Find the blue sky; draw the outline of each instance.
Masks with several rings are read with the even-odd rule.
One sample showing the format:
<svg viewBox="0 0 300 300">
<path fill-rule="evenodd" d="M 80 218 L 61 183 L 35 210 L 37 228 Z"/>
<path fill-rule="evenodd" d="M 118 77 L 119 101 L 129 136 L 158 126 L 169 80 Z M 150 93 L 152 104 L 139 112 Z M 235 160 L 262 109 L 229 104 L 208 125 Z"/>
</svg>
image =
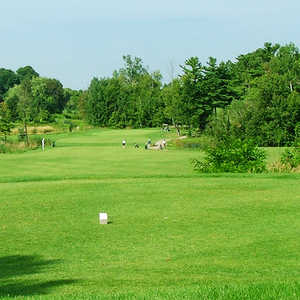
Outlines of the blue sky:
<svg viewBox="0 0 300 300">
<path fill-rule="evenodd" d="M 212 0 L 208 1 L 194 0 L 147 0 L 112 0 L 108 1 L 96 0 L 10 0 L 1 2 L 0 35 L 0 67 L 14 70 L 26 65 L 31 65 L 42 76 L 59 79 L 66 88 L 86 89 L 93 77 L 111 76 L 113 71 L 123 66 L 122 56 L 128 54 L 141 58 L 150 71 L 160 70 L 166 82 L 181 70 L 178 66 L 191 56 L 198 56 L 204 64 L 211 55 L 219 60 L 232 60 L 240 54 L 247 53 L 263 46 L 266 41 L 283 44 L 294 42 L 299 48 L 300 8 L 300 1 L 294 0 L 279 1 L 273 0 L 253 0 L 249 1 L 235 0 Z"/>
</svg>

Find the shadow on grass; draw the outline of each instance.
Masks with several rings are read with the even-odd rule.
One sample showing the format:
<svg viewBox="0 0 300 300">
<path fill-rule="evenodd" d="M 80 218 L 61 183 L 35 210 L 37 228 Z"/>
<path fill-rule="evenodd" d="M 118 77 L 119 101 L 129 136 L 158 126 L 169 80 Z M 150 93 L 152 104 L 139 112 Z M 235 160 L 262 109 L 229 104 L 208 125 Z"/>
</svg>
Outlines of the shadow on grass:
<svg viewBox="0 0 300 300">
<path fill-rule="evenodd" d="M 10 256 L 0 257 L 0 298 L 5 296 L 8 297 L 24 296 L 43 295 L 50 293 L 52 289 L 54 289 L 59 286 L 76 283 L 79 280 L 57 280 L 43 281 L 29 277 L 27 276 L 47 272 L 51 266 L 62 262 L 59 260 L 46 260 L 38 256 L 32 256 L 34 255 L 26 256 L 16 255 L 14 256 Z"/>
</svg>

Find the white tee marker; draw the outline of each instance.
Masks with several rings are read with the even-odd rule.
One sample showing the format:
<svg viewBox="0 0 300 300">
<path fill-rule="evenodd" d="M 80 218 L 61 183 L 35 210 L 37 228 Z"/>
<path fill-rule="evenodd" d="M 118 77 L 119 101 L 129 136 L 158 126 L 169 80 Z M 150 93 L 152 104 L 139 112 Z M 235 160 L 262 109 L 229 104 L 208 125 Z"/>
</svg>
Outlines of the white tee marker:
<svg viewBox="0 0 300 300">
<path fill-rule="evenodd" d="M 100 224 L 108 224 L 108 218 L 107 213 L 99 213 L 99 218 Z"/>
</svg>

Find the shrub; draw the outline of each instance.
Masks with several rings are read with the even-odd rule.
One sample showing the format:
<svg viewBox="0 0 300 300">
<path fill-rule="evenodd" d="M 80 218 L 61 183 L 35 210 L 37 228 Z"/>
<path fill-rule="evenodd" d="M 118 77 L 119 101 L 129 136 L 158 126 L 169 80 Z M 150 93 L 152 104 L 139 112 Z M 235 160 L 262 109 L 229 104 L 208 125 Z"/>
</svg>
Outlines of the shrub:
<svg viewBox="0 0 300 300">
<path fill-rule="evenodd" d="M 20 142 L 25 140 L 26 135 L 24 129 L 25 128 L 18 128 L 18 141 L 20 141 Z"/>
<path fill-rule="evenodd" d="M 243 141 L 239 139 L 225 139 L 225 140 L 217 142 L 215 146 L 208 147 L 205 151 L 206 155 L 203 160 L 199 160 L 195 159 L 192 161 L 195 170 L 206 173 L 227 172 L 245 173 L 243 172 L 259 173 L 266 171 L 266 165 L 265 160 L 266 156 L 264 150 L 257 147 L 255 143 L 251 140 Z"/>
<path fill-rule="evenodd" d="M 4 144 L 0 144 L 0 153 L 9 153 L 10 151 L 10 149 Z"/>
<path fill-rule="evenodd" d="M 295 172 L 299 172 L 300 170 L 300 148 L 295 146 L 290 148 L 285 149 L 283 153 L 281 154 L 280 161 L 273 162 L 268 168 L 270 172 L 278 173 L 282 173 L 282 172 L 286 173 Z"/>
<path fill-rule="evenodd" d="M 292 172 L 292 170 L 284 164 L 279 161 L 274 161 L 276 162 L 272 162 L 268 167 L 268 171 L 272 173 L 287 173 Z"/>
<path fill-rule="evenodd" d="M 288 148 L 282 153 L 280 161 L 283 164 L 292 169 L 298 167 L 300 164 L 300 148 L 298 147 L 291 147 L 293 148 Z"/>
</svg>

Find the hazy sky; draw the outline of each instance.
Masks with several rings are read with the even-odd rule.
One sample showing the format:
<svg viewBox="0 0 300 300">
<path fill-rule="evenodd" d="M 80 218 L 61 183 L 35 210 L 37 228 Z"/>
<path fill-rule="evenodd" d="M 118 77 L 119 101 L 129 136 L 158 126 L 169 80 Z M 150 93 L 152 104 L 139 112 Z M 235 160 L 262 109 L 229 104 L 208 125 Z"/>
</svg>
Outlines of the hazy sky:
<svg viewBox="0 0 300 300">
<path fill-rule="evenodd" d="M 165 81 L 169 80 L 172 73 L 172 66 L 179 72 L 178 64 L 183 64 L 186 59 L 192 56 L 198 56 L 203 64 L 210 55 L 220 60 L 232 60 L 240 54 L 247 53 L 263 46 L 266 41 L 283 44 L 292 42 L 299 46 L 300 13 L 300 0 L 277 1 L 273 0 L 211 0 L 207 1 L 201 0 L 109 0 L 12 0 L 6 1 L 2 0 L 0 24 L 0 67 L 14 70 L 29 64 L 42 76 L 59 79 L 66 88 L 86 89 L 93 77 L 111 76 L 113 71 L 123 66 L 122 56 L 128 54 L 141 58 L 150 71 L 158 70 L 162 72 Z"/>
</svg>

